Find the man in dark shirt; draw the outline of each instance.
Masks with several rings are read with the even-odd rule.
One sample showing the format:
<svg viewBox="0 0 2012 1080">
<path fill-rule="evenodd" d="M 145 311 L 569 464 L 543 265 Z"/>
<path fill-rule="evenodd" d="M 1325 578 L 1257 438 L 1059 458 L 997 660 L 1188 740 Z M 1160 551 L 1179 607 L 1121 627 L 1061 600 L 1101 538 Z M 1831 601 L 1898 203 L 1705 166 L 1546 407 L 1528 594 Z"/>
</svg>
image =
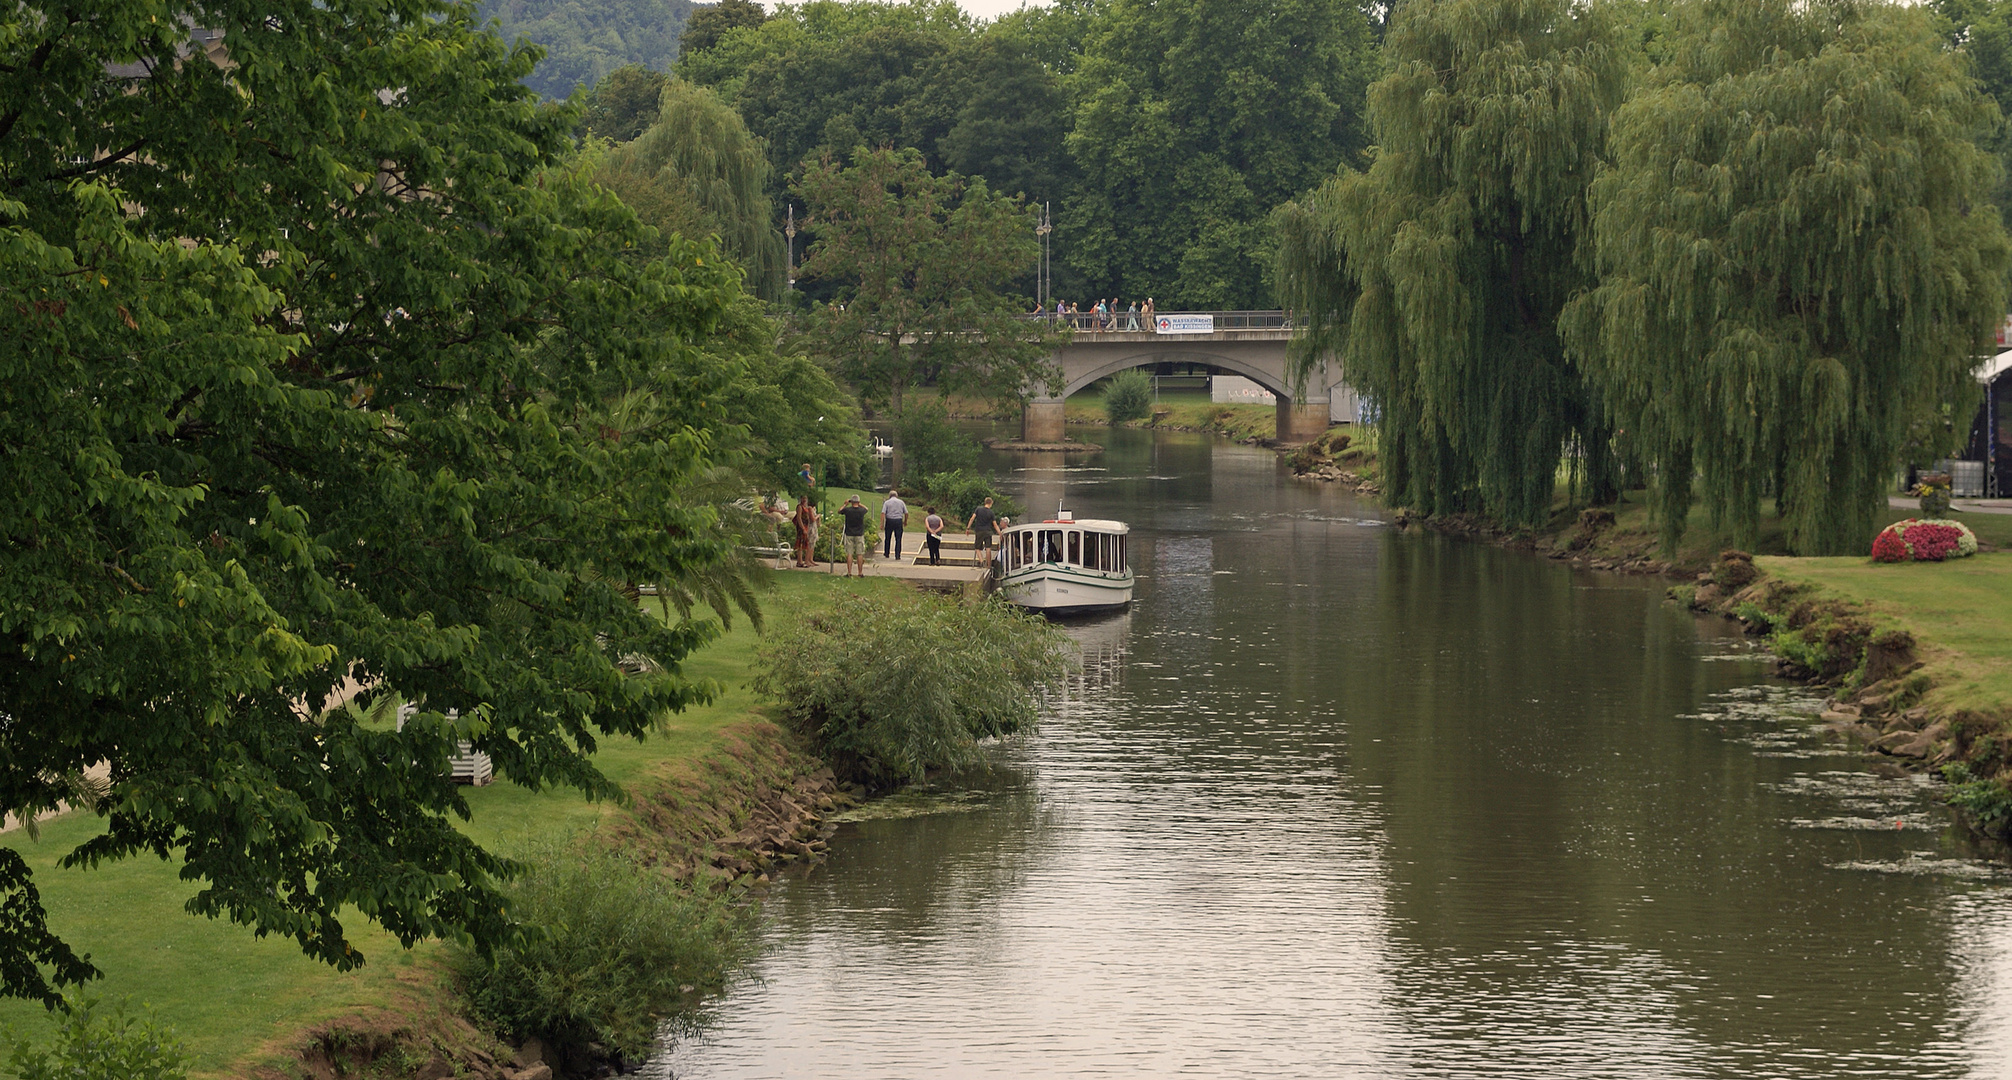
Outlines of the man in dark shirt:
<svg viewBox="0 0 2012 1080">
<path fill-rule="evenodd" d="M 994 538 L 997 526 L 997 518 L 993 508 L 993 499 L 988 497 L 967 522 L 967 529 L 972 532 L 974 539 L 974 563 L 982 565 L 990 561 L 993 552 Z"/>
<path fill-rule="evenodd" d="M 847 576 L 864 577 L 864 560 L 866 548 L 865 527 L 867 511 L 857 495 L 848 498 L 846 505 L 839 511 L 844 521 L 841 543 L 848 570 Z"/>
</svg>

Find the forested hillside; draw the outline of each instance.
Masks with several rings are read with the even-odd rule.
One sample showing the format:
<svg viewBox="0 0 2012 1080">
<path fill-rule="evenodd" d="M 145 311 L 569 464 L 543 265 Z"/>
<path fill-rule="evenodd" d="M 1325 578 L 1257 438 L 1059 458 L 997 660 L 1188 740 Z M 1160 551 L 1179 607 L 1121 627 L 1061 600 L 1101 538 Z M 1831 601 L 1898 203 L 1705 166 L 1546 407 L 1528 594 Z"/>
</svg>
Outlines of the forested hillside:
<svg viewBox="0 0 2012 1080">
<path fill-rule="evenodd" d="M 679 56 L 679 40 L 694 5 L 688 0 L 484 0 L 480 8 L 481 20 L 496 19 L 506 42 L 525 38 L 545 48 L 546 56 L 525 83 L 546 98 L 564 98 L 577 86 L 592 86 L 608 73 L 624 65 L 636 64 L 659 71 L 668 70 Z"/>
</svg>

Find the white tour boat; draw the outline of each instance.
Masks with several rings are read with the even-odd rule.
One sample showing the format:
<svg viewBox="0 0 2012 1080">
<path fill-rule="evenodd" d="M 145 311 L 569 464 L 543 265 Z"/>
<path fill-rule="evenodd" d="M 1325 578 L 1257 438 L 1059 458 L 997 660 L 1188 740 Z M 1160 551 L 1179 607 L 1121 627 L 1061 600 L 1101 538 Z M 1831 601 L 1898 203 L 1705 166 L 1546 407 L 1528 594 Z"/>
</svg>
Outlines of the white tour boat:
<svg viewBox="0 0 2012 1080">
<path fill-rule="evenodd" d="M 1076 520 L 1065 510 L 1052 520 L 1011 525 L 1002 532 L 996 570 L 1000 588 L 1010 602 L 1051 614 L 1084 613 L 1121 608 L 1131 600 L 1134 577 L 1129 563 L 1128 524 L 1111 520 Z"/>
</svg>

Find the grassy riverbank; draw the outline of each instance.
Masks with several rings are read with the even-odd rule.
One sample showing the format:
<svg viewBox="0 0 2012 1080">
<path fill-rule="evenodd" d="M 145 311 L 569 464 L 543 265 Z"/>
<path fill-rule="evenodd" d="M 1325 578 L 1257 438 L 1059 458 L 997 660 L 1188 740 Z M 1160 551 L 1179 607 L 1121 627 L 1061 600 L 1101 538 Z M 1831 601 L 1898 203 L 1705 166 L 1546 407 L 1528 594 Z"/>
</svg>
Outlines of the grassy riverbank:
<svg viewBox="0 0 2012 1080">
<path fill-rule="evenodd" d="M 1806 589 L 1807 598 L 1848 602 L 1865 615 L 1875 636 L 1886 629 L 1902 629 L 1914 639 L 1922 669 L 1932 685 L 1919 703 L 1937 715 L 1969 710 L 1992 714 L 2012 713 L 2012 551 L 2001 551 L 1943 563 L 1878 564 L 1866 558 L 1758 558 L 1755 565 L 1777 580 Z"/>
<path fill-rule="evenodd" d="M 1942 563 L 1877 564 L 1866 557 L 1798 558 L 1725 554 L 1702 581 L 1673 588 L 1672 595 L 1696 608 L 1740 619 L 1752 633 L 1764 635 L 1785 672 L 1828 687 L 1834 696 L 1824 718 L 1841 734 L 1897 759 L 1935 770 L 1954 782 L 1946 793 L 1970 826 L 2001 841 L 2012 838 L 2012 616 L 2012 552 L 2000 551 Z"/>
<path fill-rule="evenodd" d="M 1567 488 L 1561 482 L 1552 518 L 1541 529 L 1507 530 L 1484 520 L 1454 516 L 1424 522 L 1430 527 L 1449 532 L 1484 536 L 1548 556 L 1606 568 L 1693 575 L 1710 567 L 1720 552 L 1736 546 L 1730 526 L 1713 521 L 1705 507 L 1692 507 L 1678 550 L 1666 552 L 1661 549 L 1659 528 L 1651 516 L 1644 490 L 1629 491 L 1615 505 L 1593 508 L 1567 502 Z M 2012 514 L 1955 513 L 1976 535 L 1983 552 L 2012 551 Z M 1788 552 L 1784 527 L 1770 504 L 1763 507 L 1755 555 L 1786 556 Z M 1875 518 L 1877 529 L 1900 520 L 1922 516 L 1917 508 L 1887 507 Z"/>
<path fill-rule="evenodd" d="M 110 1002 L 123 997 L 152 1006 L 190 1047 L 198 1076 L 246 1076 L 258 1065 L 292 1057 L 311 1029 L 347 1018 L 439 1014 L 453 1005 L 445 986 L 444 948 L 432 942 L 407 951 L 352 912 L 345 921 L 370 961 L 359 970 L 343 974 L 305 958 L 291 940 L 257 940 L 244 928 L 187 914 L 182 907 L 198 886 L 178 879 L 179 864 L 136 858 L 90 870 L 61 870 L 54 865 L 62 855 L 103 827 L 91 814 L 74 814 L 44 822 L 39 844 L 19 829 L 0 836 L 33 864 L 52 927 L 107 973 L 87 993 Z M 670 717 L 648 741 L 606 740 L 593 758 L 605 775 L 642 797 L 634 808 L 585 801 L 572 791 L 535 792 L 505 782 L 466 791 L 474 818 L 462 828 L 483 844 L 510 853 L 592 834 L 639 829 L 637 810 L 661 815 L 664 785 L 700 777 L 712 785 L 699 794 L 732 800 L 735 777 L 808 765 L 808 761 L 758 762 L 757 756 L 775 757 L 774 730 L 763 721 L 748 682 L 754 671 L 757 634 L 738 616 L 727 634 L 685 662 L 687 673 L 719 682 L 722 692 L 714 703 Z M 878 593 L 902 589 L 888 579 L 849 580 L 835 575 L 783 574 L 763 603 L 776 613 L 839 589 Z M 0 1022 L 39 1041 L 51 1027 L 38 1005 L 0 1001 Z M 735 807 L 694 807 L 692 815 L 730 819 Z"/>
</svg>

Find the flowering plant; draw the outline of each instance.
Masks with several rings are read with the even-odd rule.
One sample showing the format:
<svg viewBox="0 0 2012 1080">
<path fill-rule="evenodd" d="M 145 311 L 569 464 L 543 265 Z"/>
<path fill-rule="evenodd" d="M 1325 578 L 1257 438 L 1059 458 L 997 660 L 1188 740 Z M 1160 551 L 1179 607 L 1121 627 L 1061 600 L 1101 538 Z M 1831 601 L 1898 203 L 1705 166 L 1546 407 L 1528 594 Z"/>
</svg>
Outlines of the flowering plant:
<svg viewBox="0 0 2012 1080">
<path fill-rule="evenodd" d="M 1975 554 L 1978 548 L 1977 541 L 1971 530 L 1961 523 L 1944 519 L 1907 519 L 1889 526 L 1876 537 L 1872 546 L 1872 559 L 1881 562 L 1922 561 L 1938 561 Z"/>
</svg>

